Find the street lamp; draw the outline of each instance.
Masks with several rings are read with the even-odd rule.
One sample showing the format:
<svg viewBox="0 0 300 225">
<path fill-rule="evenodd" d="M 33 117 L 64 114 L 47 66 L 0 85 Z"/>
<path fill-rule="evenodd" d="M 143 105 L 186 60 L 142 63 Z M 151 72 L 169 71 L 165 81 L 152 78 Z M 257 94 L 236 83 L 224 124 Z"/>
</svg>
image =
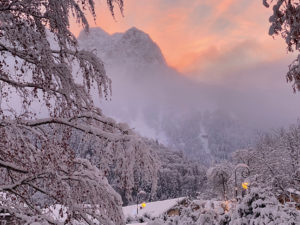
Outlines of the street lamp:
<svg viewBox="0 0 300 225">
<path fill-rule="evenodd" d="M 138 214 L 139 200 L 140 197 L 145 196 L 146 196 L 146 192 L 142 190 L 138 192 L 137 197 L 137 216 Z"/>
<path fill-rule="evenodd" d="M 243 178 L 247 178 L 250 174 L 250 170 L 248 166 L 245 164 L 238 164 L 235 168 L 235 198 L 237 199 L 238 192 L 237 179 L 237 170 L 240 169 L 241 169 L 241 175 Z"/>
</svg>

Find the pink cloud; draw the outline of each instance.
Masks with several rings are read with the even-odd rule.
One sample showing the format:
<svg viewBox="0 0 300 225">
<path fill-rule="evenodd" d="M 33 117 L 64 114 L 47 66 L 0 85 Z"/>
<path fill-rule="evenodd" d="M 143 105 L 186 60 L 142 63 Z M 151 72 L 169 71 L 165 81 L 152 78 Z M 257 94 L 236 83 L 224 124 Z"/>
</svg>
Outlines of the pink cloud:
<svg viewBox="0 0 300 225">
<path fill-rule="evenodd" d="M 116 21 L 112 18 L 106 6 L 104 0 L 97 4 L 97 25 L 89 18 L 91 26 L 99 26 L 110 33 L 118 32 L 122 32 L 134 26 L 148 33 L 160 47 L 168 63 L 172 66 L 183 72 L 198 72 L 217 64 L 222 68 L 229 69 L 226 65 L 230 65 L 239 67 L 266 60 L 270 61 L 285 57 L 285 44 L 281 41 L 275 41 L 267 35 L 269 26 L 268 22 L 268 18 L 271 12 L 262 5 L 261 1 L 237 0 L 192 0 L 188 1 L 178 0 L 125 0 L 124 18 L 118 13 L 116 13 Z M 236 51 L 244 52 L 244 58 L 240 58 L 243 63 L 237 64 L 229 58 L 231 53 Z M 258 46 L 251 49 L 243 43 L 254 43 Z M 74 26 L 72 26 L 73 33 L 78 34 L 80 30 Z M 237 48 L 245 48 L 245 50 L 240 50 Z M 243 62 L 248 58 L 249 62 Z M 228 53 L 228 59 L 225 58 Z M 227 64 L 222 63 L 225 60 Z"/>
</svg>

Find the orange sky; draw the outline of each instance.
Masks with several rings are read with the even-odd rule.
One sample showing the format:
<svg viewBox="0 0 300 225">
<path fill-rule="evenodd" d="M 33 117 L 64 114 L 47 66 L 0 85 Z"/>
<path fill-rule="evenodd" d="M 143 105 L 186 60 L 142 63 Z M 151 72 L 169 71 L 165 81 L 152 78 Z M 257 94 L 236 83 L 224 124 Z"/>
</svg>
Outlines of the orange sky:
<svg viewBox="0 0 300 225">
<path fill-rule="evenodd" d="M 169 65 L 186 74 L 199 74 L 208 73 L 213 70 L 215 74 L 224 70 L 228 72 L 261 63 L 266 62 L 270 62 L 287 57 L 285 44 L 278 36 L 275 41 L 268 34 L 268 19 L 272 12 L 272 9 L 267 9 L 262 5 L 262 1 L 244 0 L 130 0 L 125 0 L 124 19 L 117 10 L 115 21 L 111 16 L 104 0 L 94 0 L 98 3 L 96 8 L 97 18 L 96 24 L 90 19 L 90 27 L 99 26 L 109 33 L 119 32 L 123 32 L 133 26 L 138 28 L 149 34 L 154 41 L 159 45 Z M 80 31 L 79 27 L 73 24 L 71 29 L 77 36 Z"/>
</svg>

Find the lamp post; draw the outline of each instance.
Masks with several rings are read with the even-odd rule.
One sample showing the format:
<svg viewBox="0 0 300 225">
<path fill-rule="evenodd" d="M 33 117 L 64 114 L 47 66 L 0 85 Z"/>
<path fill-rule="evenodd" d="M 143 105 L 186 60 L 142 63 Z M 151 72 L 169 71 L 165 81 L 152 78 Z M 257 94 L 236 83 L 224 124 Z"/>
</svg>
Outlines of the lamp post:
<svg viewBox="0 0 300 225">
<path fill-rule="evenodd" d="M 137 214 L 138 216 L 138 212 L 139 198 L 142 196 L 146 196 L 146 192 L 142 190 L 140 190 L 137 195 Z"/>
<path fill-rule="evenodd" d="M 250 170 L 248 166 L 245 164 L 238 164 L 235 168 L 235 172 L 234 170 L 235 174 L 235 197 L 237 201 L 238 190 L 237 181 L 237 170 L 240 169 L 241 169 L 241 175 L 243 178 L 247 178 L 250 174 Z"/>
</svg>

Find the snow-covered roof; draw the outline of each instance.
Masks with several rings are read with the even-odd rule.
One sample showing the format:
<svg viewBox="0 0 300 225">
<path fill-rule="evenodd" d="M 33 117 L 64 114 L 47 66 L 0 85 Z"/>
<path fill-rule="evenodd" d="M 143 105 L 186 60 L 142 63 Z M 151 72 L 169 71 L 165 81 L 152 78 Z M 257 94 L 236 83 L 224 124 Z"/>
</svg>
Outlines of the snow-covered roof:
<svg viewBox="0 0 300 225">
<path fill-rule="evenodd" d="M 288 188 L 287 191 L 292 194 L 295 194 L 300 196 L 300 191 L 296 191 L 298 190 L 292 188 Z"/>
<path fill-rule="evenodd" d="M 168 200 L 152 202 L 146 203 L 146 207 L 142 209 L 141 210 L 139 206 L 138 215 L 137 212 L 137 206 L 136 204 L 134 205 L 123 207 L 123 211 L 125 218 L 132 217 L 141 216 L 145 214 L 149 215 L 151 218 L 155 218 L 158 217 L 169 210 L 170 209 L 175 206 L 180 202 L 186 198 L 182 197 L 182 198 L 168 199 Z"/>
</svg>

